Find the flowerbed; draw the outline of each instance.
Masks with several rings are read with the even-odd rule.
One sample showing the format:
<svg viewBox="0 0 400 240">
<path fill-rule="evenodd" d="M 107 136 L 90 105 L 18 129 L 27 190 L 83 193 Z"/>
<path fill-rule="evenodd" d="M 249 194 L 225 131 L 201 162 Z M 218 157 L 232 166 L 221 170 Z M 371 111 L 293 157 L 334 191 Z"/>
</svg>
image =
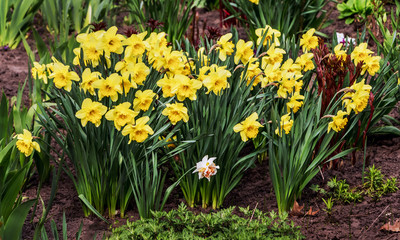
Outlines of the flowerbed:
<svg viewBox="0 0 400 240">
<path fill-rule="evenodd" d="M 266 27 L 255 32 L 259 39 L 253 43 L 239 40 L 236 34 L 223 36 L 203 43 L 204 49 L 195 49 L 186 41 L 181 52 L 179 44 L 168 48 L 163 42 L 163 36 L 132 33 L 128 36 L 117 35 L 113 29 L 77 35 L 78 45 L 70 38 L 67 46 L 47 68 L 49 72 L 41 72 L 41 65 L 34 64 L 33 78 L 40 78 L 45 84 L 35 81 L 32 90 L 33 107 L 26 114 L 18 115 L 15 109 L 12 117 L 30 129 L 43 129 L 34 133 L 38 138 L 31 139 L 27 134 L 17 136 L 18 142 L 11 154 L 15 157 L 16 148 L 21 152 L 20 162 L 13 168 L 35 170 L 30 165 L 34 158 L 40 179 L 39 191 L 50 174 L 54 179 L 49 201 L 43 207 L 44 216 L 39 220 L 36 231 L 44 224 L 51 207 L 62 165 L 72 179 L 86 216 L 94 213 L 100 217 L 106 213 L 111 219 L 117 214 L 123 216 L 134 202 L 142 218 L 152 217 L 150 210 L 162 210 L 171 192 L 179 184 L 187 205 L 217 208 L 225 206 L 224 201 L 247 172 L 250 166 L 257 166 L 256 155 L 260 161 L 267 161 L 271 178 L 279 213 L 289 212 L 311 218 L 318 213 L 311 210 L 302 212 L 296 201 L 302 201 L 304 194 L 309 194 L 306 185 L 322 170 L 340 167 L 343 157 L 357 149 L 366 149 L 368 135 L 379 133 L 397 132 L 394 126 L 376 127 L 381 117 L 387 123 L 394 119 L 386 116 L 396 104 L 397 87 L 396 62 L 389 51 L 386 58 L 381 58 L 368 51 L 366 46 L 336 45 L 335 41 L 330 49 L 315 37 L 312 29 L 298 39 L 279 40 L 279 31 Z M 49 161 L 50 143 L 53 138 L 63 149 L 54 163 Z M 113 50 L 98 46 L 105 35 L 116 39 L 103 41 L 115 45 L 122 44 Z M 163 188 L 166 167 L 174 172 L 174 182 L 167 181 L 169 188 Z M 363 162 L 360 172 L 364 175 L 367 159 L 357 161 L 354 153 L 350 158 L 353 163 Z M 38 110 L 37 121 L 32 127 L 28 116 Z M 49 61 L 49 56 L 38 50 L 44 61 Z M 240 151 L 247 143 L 253 150 Z M 141 80 L 137 73 L 141 70 L 146 80 Z M 62 49 L 54 45 L 53 52 Z M 65 154 L 70 158 L 65 166 Z M 28 204 L 18 197 L 18 203 Z M 70 54 L 72 47 L 81 45 Z M 152 39 L 159 42 L 152 46 Z"/>
</svg>

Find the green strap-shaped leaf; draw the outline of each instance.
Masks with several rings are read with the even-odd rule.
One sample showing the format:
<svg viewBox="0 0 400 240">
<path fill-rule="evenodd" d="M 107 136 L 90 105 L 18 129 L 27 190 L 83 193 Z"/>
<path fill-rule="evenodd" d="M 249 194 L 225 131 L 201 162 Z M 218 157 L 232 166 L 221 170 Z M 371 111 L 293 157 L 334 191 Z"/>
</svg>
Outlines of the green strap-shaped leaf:
<svg viewBox="0 0 400 240">
<path fill-rule="evenodd" d="M 82 195 L 84 194 L 80 194 L 79 197 L 84 204 L 97 216 L 108 224 L 110 223 L 94 208 L 85 197 L 85 196 Z"/>
<path fill-rule="evenodd" d="M 10 215 L 6 223 L 5 222 L 4 235 L 1 237 L 4 239 L 19 239 L 21 234 L 23 225 L 31 207 L 32 207 L 36 200 L 34 199 L 33 199 L 23 203 L 19 206 L 14 209 Z"/>
</svg>

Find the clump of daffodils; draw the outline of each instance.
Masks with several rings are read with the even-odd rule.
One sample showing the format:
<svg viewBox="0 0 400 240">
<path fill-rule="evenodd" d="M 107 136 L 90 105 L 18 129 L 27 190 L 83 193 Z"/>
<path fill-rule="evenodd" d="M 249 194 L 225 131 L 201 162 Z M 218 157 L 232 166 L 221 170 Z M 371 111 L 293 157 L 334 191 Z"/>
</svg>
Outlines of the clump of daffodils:
<svg viewBox="0 0 400 240">
<path fill-rule="evenodd" d="M 214 162 L 213 162 L 216 158 L 217 157 L 208 158 L 208 155 L 206 155 L 201 161 L 196 164 L 196 169 L 192 172 L 194 173 L 198 172 L 199 178 L 199 179 L 206 178 L 210 181 L 210 177 L 216 174 L 217 173 L 217 169 L 219 169 L 219 166 L 216 166 Z"/>
</svg>

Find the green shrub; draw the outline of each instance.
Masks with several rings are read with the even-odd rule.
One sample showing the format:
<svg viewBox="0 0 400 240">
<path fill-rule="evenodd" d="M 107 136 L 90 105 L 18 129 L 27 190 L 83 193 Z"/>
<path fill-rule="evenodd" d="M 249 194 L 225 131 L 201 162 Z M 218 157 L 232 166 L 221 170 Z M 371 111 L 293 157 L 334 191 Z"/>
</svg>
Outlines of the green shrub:
<svg viewBox="0 0 400 240">
<path fill-rule="evenodd" d="M 113 232 L 109 239 L 206 239 L 301 239 L 303 238 L 300 232 L 299 228 L 287 222 L 288 214 L 279 215 L 274 212 L 268 214 L 264 213 L 257 209 L 252 210 L 248 208 L 243 208 L 239 207 L 240 212 L 246 217 L 240 217 L 232 213 L 236 207 L 232 207 L 216 212 L 207 214 L 201 213 L 197 215 L 187 209 L 185 205 L 181 204 L 177 210 L 172 210 L 169 212 L 153 212 L 153 218 L 141 220 L 134 222 L 127 221 L 127 225 L 113 229 Z"/>
</svg>

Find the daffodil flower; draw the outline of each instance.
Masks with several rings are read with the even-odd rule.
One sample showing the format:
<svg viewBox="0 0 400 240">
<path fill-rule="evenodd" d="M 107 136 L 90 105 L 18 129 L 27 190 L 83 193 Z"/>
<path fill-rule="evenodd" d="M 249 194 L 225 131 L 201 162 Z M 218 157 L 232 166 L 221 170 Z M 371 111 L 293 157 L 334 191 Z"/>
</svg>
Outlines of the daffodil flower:
<svg viewBox="0 0 400 240">
<path fill-rule="evenodd" d="M 243 142 L 245 142 L 250 138 L 256 138 L 258 134 L 259 130 L 258 129 L 263 126 L 257 121 L 258 115 L 255 111 L 253 114 L 252 114 L 243 121 L 240 123 L 235 125 L 233 129 L 235 133 L 236 132 L 240 132 L 240 135 Z"/>
<path fill-rule="evenodd" d="M 213 162 L 216 158 L 217 157 L 208 158 L 208 155 L 206 155 L 201 161 L 196 164 L 196 169 L 192 172 L 194 173 L 198 172 L 199 178 L 200 179 L 202 179 L 204 177 L 208 179 L 210 182 L 210 177 L 216 174 L 217 173 L 217 169 L 219 169 L 219 166 L 216 166 L 214 162 Z"/>
<path fill-rule="evenodd" d="M 16 145 L 19 151 L 25 155 L 27 157 L 31 155 L 34 149 L 39 152 L 40 152 L 40 147 L 38 143 L 33 141 L 32 133 L 25 129 L 23 131 L 23 134 L 17 134 L 16 137 L 18 140 L 17 139 Z"/>
</svg>

